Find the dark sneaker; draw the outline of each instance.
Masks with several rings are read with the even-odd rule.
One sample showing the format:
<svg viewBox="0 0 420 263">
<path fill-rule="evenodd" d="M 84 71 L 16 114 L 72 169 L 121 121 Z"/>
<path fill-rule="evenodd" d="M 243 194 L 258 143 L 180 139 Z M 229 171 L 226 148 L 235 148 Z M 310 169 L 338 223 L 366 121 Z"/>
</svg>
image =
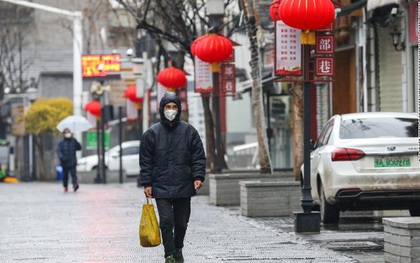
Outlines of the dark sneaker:
<svg viewBox="0 0 420 263">
<path fill-rule="evenodd" d="M 68 187 L 64 187 L 64 192 L 68 192 Z"/>
<path fill-rule="evenodd" d="M 74 192 L 76 192 L 78 190 L 79 186 L 78 184 L 73 186 Z"/>
<path fill-rule="evenodd" d="M 182 253 L 182 249 L 176 249 L 175 254 L 174 252 L 174 256 L 175 258 L 177 263 L 183 263 L 184 261 L 183 255 Z"/>
<path fill-rule="evenodd" d="M 175 259 L 174 255 L 171 255 L 165 258 L 165 263 L 177 263 L 176 259 Z"/>
</svg>

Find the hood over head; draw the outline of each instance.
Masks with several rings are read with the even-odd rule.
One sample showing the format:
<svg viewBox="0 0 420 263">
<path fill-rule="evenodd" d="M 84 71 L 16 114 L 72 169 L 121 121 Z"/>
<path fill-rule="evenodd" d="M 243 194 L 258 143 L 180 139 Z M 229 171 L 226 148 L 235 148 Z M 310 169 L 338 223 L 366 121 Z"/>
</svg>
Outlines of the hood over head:
<svg viewBox="0 0 420 263">
<path fill-rule="evenodd" d="M 171 122 L 167 119 L 166 118 L 164 114 L 164 107 L 167 103 L 171 102 L 175 103 L 178 107 L 178 111 L 176 116 L 172 123 L 177 124 L 180 122 L 181 108 L 181 103 L 179 98 L 176 94 L 175 92 L 165 92 L 165 93 L 160 102 L 159 108 L 160 118 L 161 123 L 165 126 L 169 127 Z M 173 125 L 174 128 L 177 125 Z"/>
</svg>

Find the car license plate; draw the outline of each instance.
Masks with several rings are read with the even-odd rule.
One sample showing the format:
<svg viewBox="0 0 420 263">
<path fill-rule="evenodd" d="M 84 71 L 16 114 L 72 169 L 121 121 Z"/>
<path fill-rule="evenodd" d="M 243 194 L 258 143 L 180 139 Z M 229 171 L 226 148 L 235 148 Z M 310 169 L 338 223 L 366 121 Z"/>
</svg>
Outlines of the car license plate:
<svg viewBox="0 0 420 263">
<path fill-rule="evenodd" d="M 410 159 L 409 157 L 383 157 L 379 158 L 375 158 L 374 161 L 374 167 L 409 167 L 411 166 Z"/>
</svg>

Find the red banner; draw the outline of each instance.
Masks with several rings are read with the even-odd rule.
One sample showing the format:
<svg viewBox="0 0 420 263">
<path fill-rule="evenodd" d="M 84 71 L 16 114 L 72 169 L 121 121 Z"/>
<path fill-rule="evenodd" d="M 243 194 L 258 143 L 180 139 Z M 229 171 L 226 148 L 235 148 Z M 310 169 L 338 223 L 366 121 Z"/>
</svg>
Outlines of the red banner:
<svg viewBox="0 0 420 263">
<path fill-rule="evenodd" d="M 409 9 L 408 7 L 409 17 L 409 24 L 408 22 L 409 30 L 409 39 L 410 43 L 417 43 L 418 41 L 418 33 L 417 29 L 418 25 L 418 2 L 411 2 L 413 3 L 409 3 Z"/>
</svg>

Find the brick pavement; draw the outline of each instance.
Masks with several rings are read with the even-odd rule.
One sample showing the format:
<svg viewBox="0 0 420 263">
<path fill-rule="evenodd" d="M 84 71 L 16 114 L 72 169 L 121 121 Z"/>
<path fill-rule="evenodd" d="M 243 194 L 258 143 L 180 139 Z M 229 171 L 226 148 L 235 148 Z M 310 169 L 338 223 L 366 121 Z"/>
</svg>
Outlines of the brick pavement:
<svg viewBox="0 0 420 263">
<path fill-rule="evenodd" d="M 60 183 L 38 183 L 0 184 L 0 262 L 163 262 L 163 247 L 143 248 L 139 246 L 138 235 L 138 225 L 144 198 L 141 190 L 134 183 L 98 185 L 81 185 L 80 192 L 63 193 Z M 299 237 L 271 227 L 267 227 L 256 220 L 240 216 L 237 210 L 209 205 L 208 196 L 197 196 L 192 199 L 192 213 L 184 249 L 185 262 L 197 263 L 236 262 L 307 262 L 316 263 L 339 262 L 349 263 L 357 261 L 339 253 L 319 246 Z"/>
</svg>

